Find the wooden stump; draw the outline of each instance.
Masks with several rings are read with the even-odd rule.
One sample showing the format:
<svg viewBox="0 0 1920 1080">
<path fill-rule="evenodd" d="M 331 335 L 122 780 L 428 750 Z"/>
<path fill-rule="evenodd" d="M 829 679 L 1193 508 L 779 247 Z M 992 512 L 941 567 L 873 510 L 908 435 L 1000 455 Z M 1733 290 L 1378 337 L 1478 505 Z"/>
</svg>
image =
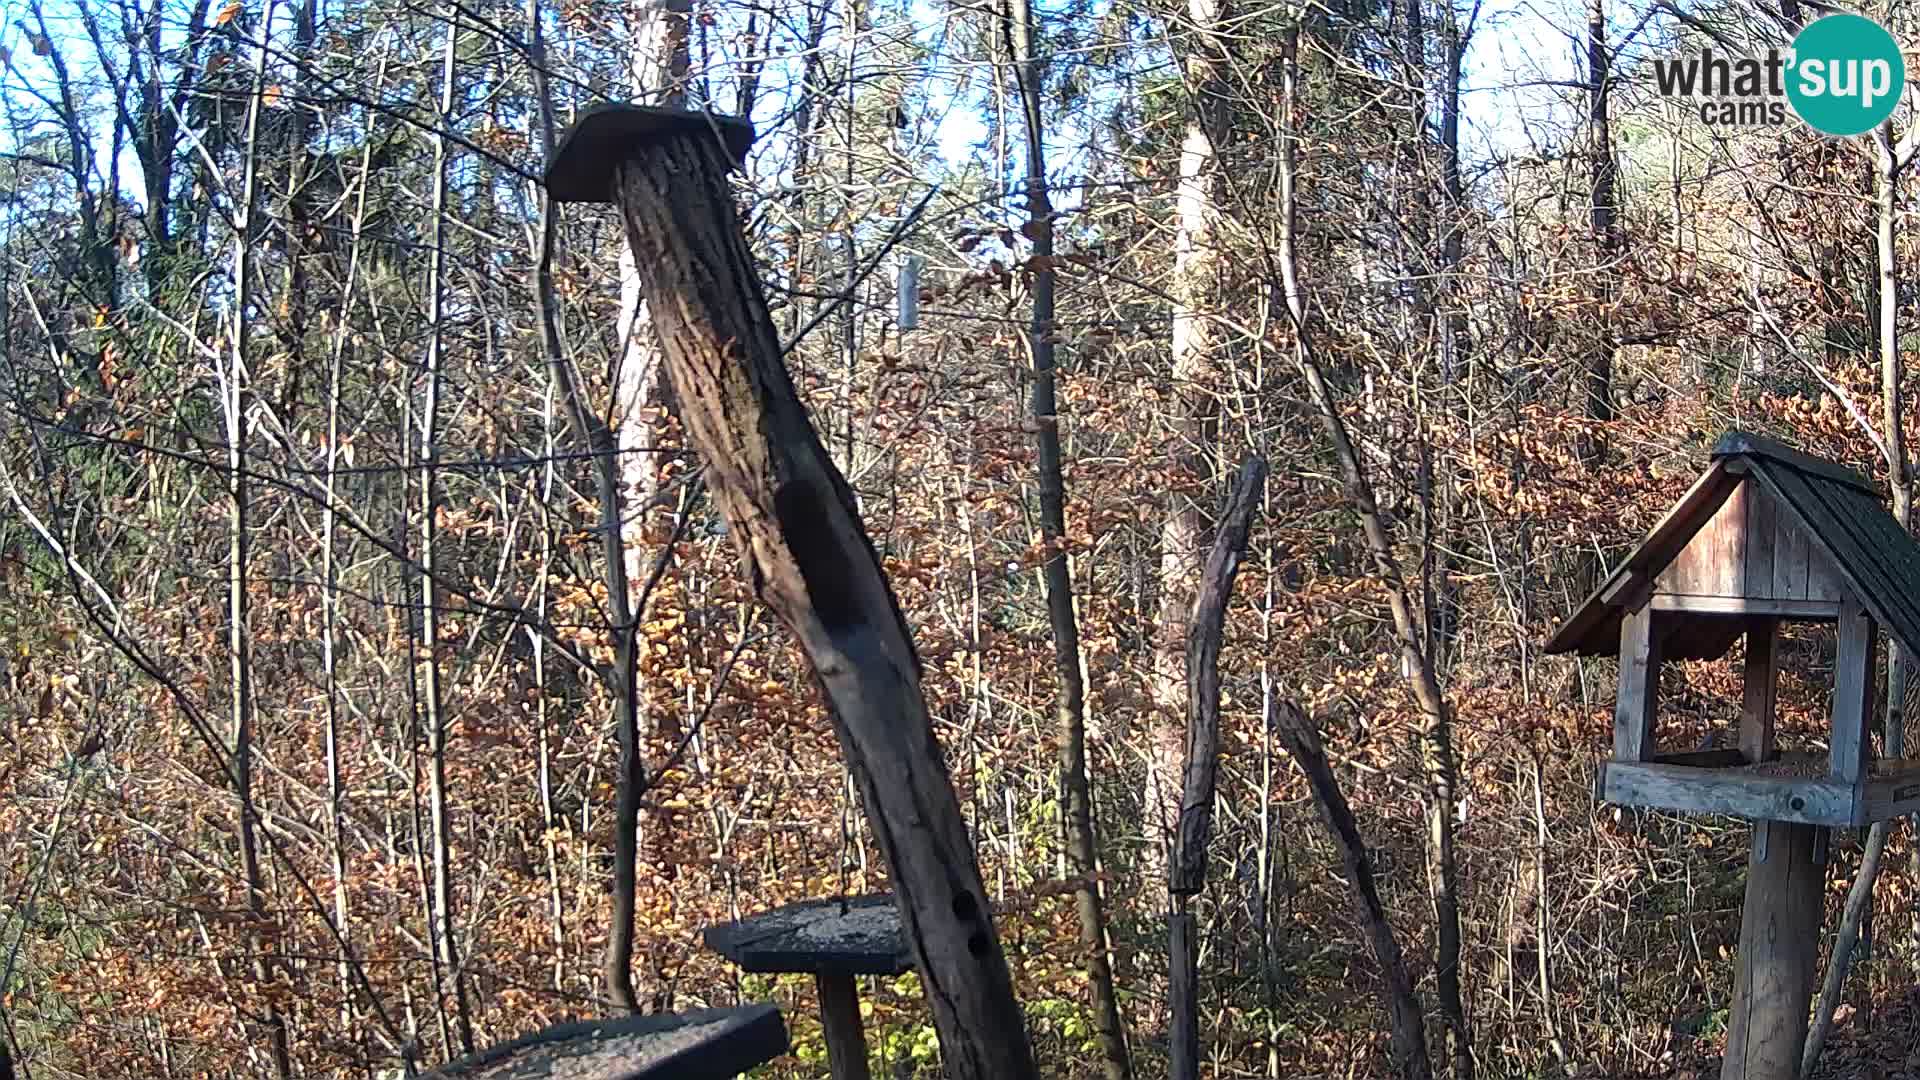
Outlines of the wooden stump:
<svg viewBox="0 0 1920 1080">
<path fill-rule="evenodd" d="M 1739 950 L 1739 963 L 1728 1023 L 1727 1047 L 1721 1080 L 1797 1080 L 1806 1036 L 1821 924 L 1824 870 L 1819 826 L 1760 820 L 1754 824 Z"/>
</svg>

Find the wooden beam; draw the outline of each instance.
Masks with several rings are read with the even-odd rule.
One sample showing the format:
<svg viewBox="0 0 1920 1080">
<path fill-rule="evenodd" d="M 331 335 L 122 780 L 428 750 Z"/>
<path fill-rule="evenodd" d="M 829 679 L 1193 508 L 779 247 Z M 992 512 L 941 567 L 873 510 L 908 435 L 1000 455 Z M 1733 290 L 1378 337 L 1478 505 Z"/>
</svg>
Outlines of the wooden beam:
<svg viewBox="0 0 1920 1080">
<path fill-rule="evenodd" d="M 1032 1080 L 1038 1073 L 964 817 L 931 722 L 912 636 L 858 512 L 849 484 L 827 453 L 795 389 L 726 177 L 735 158 L 709 127 L 691 121 L 621 143 L 609 190 L 618 204 L 688 440 L 706 466 L 707 483 L 757 595 L 793 634 L 824 689 L 843 754 L 859 784 L 871 831 L 889 866 L 892 886 L 951 1080 Z M 575 176 L 578 191 L 599 189 Z M 588 154 L 582 168 L 605 165 Z"/>
<path fill-rule="evenodd" d="M 1814 857 L 1819 826 L 1760 820 L 1754 824 L 1754 848 L 1750 861 L 1740 933 L 1739 962 L 1729 1016 L 1727 1047 L 1721 1071 L 1722 1080 L 1797 1080 L 1807 1029 L 1821 921 L 1824 868 Z"/>
<path fill-rule="evenodd" d="M 1840 611 L 1840 602 L 1829 600 L 1785 599 L 1733 596 L 1710 596 L 1658 593 L 1652 599 L 1652 605 L 1656 612 L 1708 615 L 1743 616 L 1762 616 L 1800 620 L 1821 621 L 1837 618 Z"/>
<path fill-rule="evenodd" d="M 1712 458 L 1717 461 L 1743 454 L 1771 458 L 1806 472 L 1844 483 L 1877 497 L 1884 497 L 1883 492 L 1863 475 L 1832 461 L 1810 456 L 1774 439 L 1742 431 L 1730 431 L 1723 435 L 1712 452 Z"/>
<path fill-rule="evenodd" d="M 1713 769 L 1642 762 L 1607 761 L 1601 767 L 1598 784 L 1603 800 L 1610 803 L 1694 813 L 1724 814 L 1755 819 L 1771 819 L 1832 826 L 1855 825 L 1855 790 L 1850 784 L 1825 776 L 1808 777 L 1758 774 L 1741 769 Z"/>
<path fill-rule="evenodd" d="M 832 1080 L 871 1080 L 868 1051 L 859 1009 L 858 993 L 854 977 L 844 973 L 818 973 L 815 977 L 821 1008 L 824 1037 Z"/>
<path fill-rule="evenodd" d="M 1659 644 L 1652 630 L 1653 611 L 1650 604 L 1623 615 L 1621 622 L 1618 686 L 1614 731 L 1614 761 L 1646 761 L 1655 756 L 1653 733 L 1657 707 L 1660 660 Z"/>
<path fill-rule="evenodd" d="M 1636 608 L 1642 604 L 1652 587 L 1651 579 L 1635 567 L 1605 585 L 1600 594 L 1601 602 L 1611 607 Z"/>
<path fill-rule="evenodd" d="M 1860 782 L 1867 773 L 1870 759 L 1870 734 L 1867 729 L 1873 668 L 1873 649 L 1876 635 L 1874 619 L 1863 610 L 1853 591 L 1847 590 L 1841 601 L 1842 610 L 1837 626 L 1837 637 L 1831 705 L 1830 770 L 1834 777 L 1851 784 Z"/>
<path fill-rule="evenodd" d="M 1775 754 L 1775 716 L 1778 676 L 1778 618 L 1760 615 L 1749 620 L 1746 636 L 1747 647 L 1744 669 L 1743 706 L 1737 747 L 1746 762 L 1760 762 L 1770 759 Z"/>
<path fill-rule="evenodd" d="M 1748 762 L 1738 749 L 1711 749 L 1707 750 L 1679 752 L 1658 755 L 1649 763 L 1696 768 L 1724 768 L 1735 767 Z"/>
</svg>

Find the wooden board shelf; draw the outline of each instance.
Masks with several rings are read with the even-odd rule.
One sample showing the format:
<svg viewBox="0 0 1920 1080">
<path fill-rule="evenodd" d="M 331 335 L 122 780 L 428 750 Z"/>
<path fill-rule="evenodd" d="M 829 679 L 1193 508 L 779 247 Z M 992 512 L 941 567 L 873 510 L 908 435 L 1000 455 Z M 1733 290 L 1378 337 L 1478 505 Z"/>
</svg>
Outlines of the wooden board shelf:
<svg viewBox="0 0 1920 1080">
<path fill-rule="evenodd" d="M 1769 762 L 1733 765 L 1679 762 L 1683 756 L 1647 762 L 1606 761 L 1600 765 L 1596 779 L 1597 795 L 1606 802 L 1682 812 L 1726 814 L 1756 820 L 1772 820 L 1833 827 L 1860 827 L 1920 810 L 1920 764 L 1881 762 L 1857 784 L 1829 775 L 1827 754 L 1784 754 Z"/>
</svg>

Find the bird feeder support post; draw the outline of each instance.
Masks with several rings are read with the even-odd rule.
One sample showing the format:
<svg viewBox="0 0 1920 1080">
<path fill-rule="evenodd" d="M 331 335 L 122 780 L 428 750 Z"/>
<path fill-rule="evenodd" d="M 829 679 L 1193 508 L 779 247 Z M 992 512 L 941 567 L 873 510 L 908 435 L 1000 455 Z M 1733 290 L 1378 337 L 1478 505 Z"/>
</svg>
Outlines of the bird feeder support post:
<svg viewBox="0 0 1920 1080">
<path fill-rule="evenodd" d="M 708 487 L 759 596 L 793 633 L 823 686 L 842 751 L 859 784 L 872 833 L 888 862 L 902 927 L 926 991 L 949 1080 L 1038 1080 L 1031 1048 L 960 805 L 933 731 L 911 635 L 844 478 L 827 453 L 794 387 L 726 178 L 752 140 L 749 124 L 698 113 L 620 106 L 583 114 L 556 152 L 545 179 L 551 197 L 617 203 L 688 439 L 704 463 Z"/>
<path fill-rule="evenodd" d="M 843 972 L 820 972 L 815 977 L 821 1008 L 824 1035 L 832 1080 L 871 1080 L 867 1046 L 859 1006 L 859 998 L 854 976 Z"/>
</svg>

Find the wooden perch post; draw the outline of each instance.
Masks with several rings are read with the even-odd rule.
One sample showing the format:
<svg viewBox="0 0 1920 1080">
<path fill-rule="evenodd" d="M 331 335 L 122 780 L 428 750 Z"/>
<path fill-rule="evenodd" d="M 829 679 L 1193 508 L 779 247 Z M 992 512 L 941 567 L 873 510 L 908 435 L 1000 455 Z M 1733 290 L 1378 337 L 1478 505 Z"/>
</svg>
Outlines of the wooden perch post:
<svg viewBox="0 0 1920 1080">
<path fill-rule="evenodd" d="M 1024 1080 L 1036 1077 L 1031 1048 L 963 817 L 920 688 L 921 669 L 907 626 L 844 479 L 827 454 L 794 389 L 726 178 L 753 138 L 745 121 L 674 110 L 613 106 L 586 112 L 567 134 L 548 169 L 547 190 L 557 200 L 617 202 L 688 438 L 706 466 L 708 484 L 760 597 L 795 635 L 824 687 L 844 755 L 858 780 L 871 830 L 889 864 L 901 922 L 930 1004 L 948 1076 L 957 1080 Z"/>
<path fill-rule="evenodd" d="M 1198 893 L 1204 885 L 1207 853 L 1214 802 L 1219 740 L 1220 680 L 1218 665 L 1226 611 L 1238 565 L 1246 547 L 1266 472 L 1265 460 L 1256 456 L 1242 464 L 1203 573 L 1187 630 L 1186 673 L 1188 692 L 1187 742 L 1182 799 L 1170 875 L 1169 892 L 1180 898 Z"/>
<path fill-rule="evenodd" d="M 1198 944 L 1194 917 L 1185 910 L 1187 898 L 1203 889 L 1214 802 L 1219 741 L 1220 681 L 1218 662 L 1223 636 L 1225 613 L 1240 559 L 1244 554 L 1265 476 L 1265 461 L 1256 455 L 1243 463 L 1220 524 L 1218 536 L 1206 563 L 1188 625 L 1185 661 L 1188 690 L 1187 738 L 1183 793 L 1173 853 L 1169 863 L 1169 892 L 1173 909 L 1168 914 L 1170 1042 L 1170 1073 L 1172 1080 L 1198 1080 Z"/>
</svg>

